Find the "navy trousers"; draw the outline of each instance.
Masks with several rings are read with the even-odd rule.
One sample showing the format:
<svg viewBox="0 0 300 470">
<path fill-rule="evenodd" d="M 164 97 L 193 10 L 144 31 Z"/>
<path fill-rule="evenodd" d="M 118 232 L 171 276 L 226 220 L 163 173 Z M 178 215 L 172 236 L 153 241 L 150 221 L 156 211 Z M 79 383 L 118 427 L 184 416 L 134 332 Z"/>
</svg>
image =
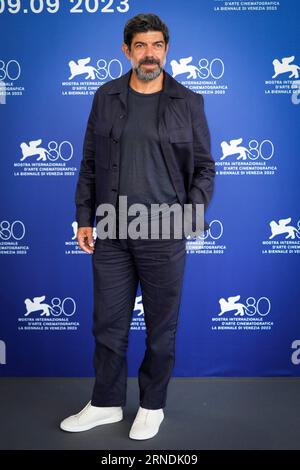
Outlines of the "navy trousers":
<svg viewBox="0 0 300 470">
<path fill-rule="evenodd" d="M 127 379 L 127 354 L 128 338 L 139 280 L 140 281 L 146 328 L 146 350 L 138 372 L 138 379 L 140 394 L 140 406 L 149 409 L 165 408 L 167 395 L 167 387 L 172 374 L 175 358 L 175 341 L 180 305 L 186 254 L 185 247 L 186 242 L 185 238 L 175 239 L 113 239 L 109 238 L 101 240 L 97 237 L 92 257 L 94 292 L 93 334 L 95 338 L 94 367 L 95 371 L 95 381 L 91 402 L 92 406 L 122 406 L 126 405 Z"/>
</svg>

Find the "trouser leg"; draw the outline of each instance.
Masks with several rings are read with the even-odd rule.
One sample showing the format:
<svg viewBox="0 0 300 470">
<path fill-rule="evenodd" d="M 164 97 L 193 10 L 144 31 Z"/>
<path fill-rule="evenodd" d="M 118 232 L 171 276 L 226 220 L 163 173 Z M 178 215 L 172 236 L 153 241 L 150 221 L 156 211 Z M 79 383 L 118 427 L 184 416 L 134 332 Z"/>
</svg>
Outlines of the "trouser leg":
<svg viewBox="0 0 300 470">
<path fill-rule="evenodd" d="M 127 354 L 128 338 L 138 283 L 138 279 L 133 258 L 126 246 L 126 242 L 122 243 L 118 240 L 108 239 L 103 240 L 97 239 L 92 257 L 94 288 L 94 299 L 93 332 L 95 339 L 94 366 L 95 370 L 95 383 L 92 396 L 92 406 L 124 406 L 126 402 L 127 374 Z"/>
<path fill-rule="evenodd" d="M 146 339 L 146 351 L 139 370 L 138 378 L 140 390 L 140 406 L 149 409 L 157 409 L 165 407 L 167 395 L 167 387 L 172 374 L 175 358 L 175 339 L 180 305 L 186 254 L 185 245 L 185 239 L 179 240 L 157 240 L 137 241 L 133 242 L 133 251 L 141 286 L 142 296 L 147 334 Z"/>
</svg>

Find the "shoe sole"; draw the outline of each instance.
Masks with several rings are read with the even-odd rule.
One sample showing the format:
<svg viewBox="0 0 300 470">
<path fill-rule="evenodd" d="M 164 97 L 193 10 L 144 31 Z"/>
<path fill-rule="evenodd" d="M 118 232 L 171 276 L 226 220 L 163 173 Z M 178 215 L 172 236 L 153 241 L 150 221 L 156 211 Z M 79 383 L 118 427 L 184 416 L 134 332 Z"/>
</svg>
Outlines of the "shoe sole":
<svg viewBox="0 0 300 470">
<path fill-rule="evenodd" d="M 134 437 L 130 435 L 129 436 L 131 439 L 136 440 L 145 440 L 153 438 L 158 432 L 158 430 L 156 433 L 147 437 Z"/>
<path fill-rule="evenodd" d="M 75 427 L 77 428 L 71 428 L 61 423 L 60 426 L 61 429 L 68 432 L 80 432 L 89 430 L 97 426 L 99 426 L 103 424 L 108 424 L 118 422 L 122 420 L 123 420 L 123 416 L 118 416 L 114 418 L 108 418 L 100 420 L 90 425 L 78 426 Z"/>
</svg>

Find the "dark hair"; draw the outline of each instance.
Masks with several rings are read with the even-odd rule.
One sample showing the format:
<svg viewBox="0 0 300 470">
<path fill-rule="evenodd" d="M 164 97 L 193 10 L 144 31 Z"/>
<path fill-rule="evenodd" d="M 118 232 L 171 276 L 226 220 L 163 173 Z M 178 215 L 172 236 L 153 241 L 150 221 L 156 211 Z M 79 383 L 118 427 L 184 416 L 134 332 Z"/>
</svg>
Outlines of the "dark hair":
<svg viewBox="0 0 300 470">
<path fill-rule="evenodd" d="M 150 31 L 161 31 L 163 34 L 165 43 L 168 44 L 169 40 L 169 32 L 168 28 L 164 22 L 156 15 L 148 13 L 150 14 L 139 14 L 128 20 L 125 26 L 124 31 L 124 42 L 128 47 L 130 51 L 132 40 L 135 34 Z"/>
</svg>

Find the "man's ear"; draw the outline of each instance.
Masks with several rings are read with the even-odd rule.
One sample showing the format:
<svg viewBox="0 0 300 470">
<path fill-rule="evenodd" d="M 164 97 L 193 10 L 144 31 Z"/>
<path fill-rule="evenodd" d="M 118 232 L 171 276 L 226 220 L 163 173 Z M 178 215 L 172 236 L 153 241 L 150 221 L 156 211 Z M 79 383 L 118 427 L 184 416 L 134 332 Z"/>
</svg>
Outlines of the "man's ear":
<svg viewBox="0 0 300 470">
<path fill-rule="evenodd" d="M 129 59 L 129 53 L 128 46 L 124 43 L 122 43 L 122 50 L 126 57 Z"/>
</svg>

